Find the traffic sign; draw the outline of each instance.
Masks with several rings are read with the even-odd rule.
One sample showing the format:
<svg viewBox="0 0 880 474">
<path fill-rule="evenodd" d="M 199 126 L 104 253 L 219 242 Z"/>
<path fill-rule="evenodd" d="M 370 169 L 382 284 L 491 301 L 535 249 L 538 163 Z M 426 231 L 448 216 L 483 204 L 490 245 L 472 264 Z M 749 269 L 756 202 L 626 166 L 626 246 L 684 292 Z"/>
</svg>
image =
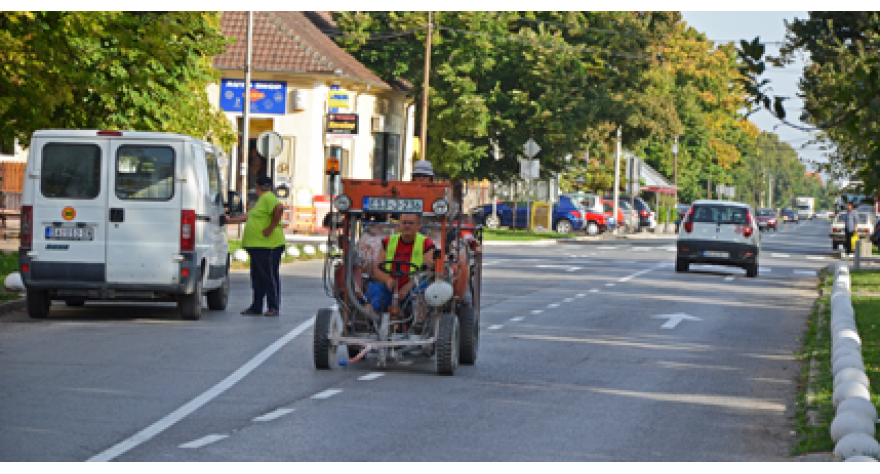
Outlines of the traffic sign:
<svg viewBox="0 0 880 474">
<path fill-rule="evenodd" d="M 531 159 L 535 156 L 540 152 L 541 148 L 532 138 L 528 138 L 530 139 L 524 144 L 524 152 L 525 156 Z"/>
<path fill-rule="evenodd" d="M 280 155 L 283 147 L 283 143 L 279 134 L 274 131 L 266 131 L 259 136 L 257 140 L 257 152 L 263 157 L 269 159 L 275 158 Z"/>
</svg>

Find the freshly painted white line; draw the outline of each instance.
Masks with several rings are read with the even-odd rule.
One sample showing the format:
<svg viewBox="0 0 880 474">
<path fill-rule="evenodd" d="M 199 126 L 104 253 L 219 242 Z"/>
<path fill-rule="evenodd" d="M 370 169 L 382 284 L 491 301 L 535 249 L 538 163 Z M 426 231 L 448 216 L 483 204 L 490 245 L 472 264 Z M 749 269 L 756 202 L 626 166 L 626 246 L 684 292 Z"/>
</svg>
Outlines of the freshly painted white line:
<svg viewBox="0 0 880 474">
<path fill-rule="evenodd" d="M 412 360 L 401 360 L 397 362 L 400 365 L 408 366 L 413 364 L 414 361 Z"/>
<path fill-rule="evenodd" d="M 587 295 L 583 293 L 580 293 L 576 295 L 577 298 L 581 298 Z"/>
<path fill-rule="evenodd" d="M 493 325 L 488 327 L 488 330 L 497 330 L 502 328 L 504 326 L 502 325 Z"/>
<path fill-rule="evenodd" d="M 515 318 L 511 318 L 510 321 L 515 322 L 519 322 L 524 320 L 524 317 L 513 317 Z"/>
<path fill-rule="evenodd" d="M 772 270 L 772 268 L 766 267 L 759 267 L 759 273 L 762 272 L 770 273 Z"/>
<path fill-rule="evenodd" d="M 534 315 L 543 313 L 543 310 L 531 310 L 531 314 L 533 314 Z"/>
<path fill-rule="evenodd" d="M 618 248 L 614 246 L 601 246 L 596 248 L 598 249 L 596 250 L 614 250 Z"/>
<path fill-rule="evenodd" d="M 652 318 L 663 319 L 667 319 L 669 320 L 660 327 L 666 329 L 673 329 L 680 323 L 684 320 L 701 321 L 702 319 L 697 317 L 691 316 L 684 313 L 677 313 L 673 314 L 659 315 L 652 316 Z"/>
<path fill-rule="evenodd" d="M 632 247 L 632 250 L 635 251 L 648 251 L 652 249 L 652 247 Z"/>
<path fill-rule="evenodd" d="M 293 412 L 296 410 L 292 409 L 286 408 L 282 408 L 276 410 L 257 417 L 251 421 L 260 422 L 271 421 Z"/>
<path fill-rule="evenodd" d="M 794 274 L 803 275 L 816 276 L 816 271 L 795 270 L 794 270 Z"/>
<path fill-rule="evenodd" d="M 537 268 L 565 268 L 567 272 L 573 272 L 582 269 L 582 267 L 575 267 L 567 265 L 536 265 Z"/>
<path fill-rule="evenodd" d="M 819 256 L 808 256 L 805 258 L 812 260 L 825 260 L 826 258 L 827 257 Z"/>
<path fill-rule="evenodd" d="M 617 281 L 621 282 L 626 282 L 637 276 L 647 273 L 656 269 L 657 268 L 650 268 L 635 273 L 631 275 L 622 278 Z"/>
<path fill-rule="evenodd" d="M 727 281 L 732 281 L 736 278 L 735 277 L 731 275 L 732 276 L 725 277 L 724 280 Z"/>
<path fill-rule="evenodd" d="M 790 255 L 788 254 L 776 253 L 771 253 L 771 255 L 770 256 L 774 258 L 790 258 Z"/>
<path fill-rule="evenodd" d="M 327 399 L 338 394 L 343 391 L 340 389 L 328 389 L 313 395 L 309 398 L 314 399 Z"/>
<path fill-rule="evenodd" d="M 228 437 L 227 435 L 212 434 L 184 444 L 180 445 L 179 444 L 179 448 L 190 449 L 196 449 L 215 442 L 219 441 Z"/>
<path fill-rule="evenodd" d="M 556 303 L 552 303 L 547 305 L 548 308 L 556 308 L 560 306 L 560 304 Z"/>
<path fill-rule="evenodd" d="M 590 290 L 591 293 L 595 293 L 599 291 L 598 289 L 594 288 Z"/>
<path fill-rule="evenodd" d="M 369 381 L 377 379 L 385 375 L 385 373 L 379 372 L 373 372 L 375 373 L 370 373 L 366 375 L 359 377 L 358 380 L 365 381 Z"/>
<path fill-rule="evenodd" d="M 574 299 L 572 298 L 565 298 L 563 301 L 563 302 L 568 303 L 574 301 Z"/>
<path fill-rule="evenodd" d="M 606 286 L 611 287 L 615 286 L 615 283 L 607 283 Z"/>
<path fill-rule="evenodd" d="M 102 452 L 88 459 L 87 462 L 104 462 L 112 460 L 139 445 L 149 440 L 206 404 L 233 386 L 293 339 L 309 328 L 314 324 L 314 318 L 310 318 L 298 326 L 263 350 L 237 370 L 223 380 L 170 414 L 130 437 Z"/>
</svg>

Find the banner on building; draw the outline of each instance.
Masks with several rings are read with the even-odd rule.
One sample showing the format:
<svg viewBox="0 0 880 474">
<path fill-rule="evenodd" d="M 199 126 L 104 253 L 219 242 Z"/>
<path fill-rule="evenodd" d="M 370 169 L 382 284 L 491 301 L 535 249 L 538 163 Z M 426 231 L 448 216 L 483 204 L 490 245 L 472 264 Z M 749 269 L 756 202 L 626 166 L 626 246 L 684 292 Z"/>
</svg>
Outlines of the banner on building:
<svg viewBox="0 0 880 474">
<path fill-rule="evenodd" d="M 358 114 L 352 113 L 328 113 L 327 136 L 331 138 L 336 137 L 352 137 L 358 135 Z"/>
<path fill-rule="evenodd" d="M 332 109 L 335 108 L 348 109 L 350 102 L 350 93 L 346 91 L 340 90 L 330 90 L 328 96 L 328 108 Z"/>
<path fill-rule="evenodd" d="M 250 112 L 258 114 L 286 114 L 287 93 L 286 82 L 280 81 L 251 81 L 250 102 Z M 236 79 L 221 79 L 220 108 L 228 112 L 243 112 L 244 80 Z"/>
</svg>

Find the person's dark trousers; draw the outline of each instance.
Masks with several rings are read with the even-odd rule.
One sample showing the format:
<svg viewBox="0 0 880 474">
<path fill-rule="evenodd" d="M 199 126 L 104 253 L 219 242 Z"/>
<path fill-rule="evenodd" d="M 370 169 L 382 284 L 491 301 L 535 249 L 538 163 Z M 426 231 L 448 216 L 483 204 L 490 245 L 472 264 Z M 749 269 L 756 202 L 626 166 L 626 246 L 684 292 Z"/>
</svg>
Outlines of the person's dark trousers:
<svg viewBox="0 0 880 474">
<path fill-rule="evenodd" d="M 854 249 L 852 249 L 852 242 L 853 232 L 847 231 L 845 231 L 845 241 L 844 243 L 847 255 L 848 254 L 852 254 Z"/>
<path fill-rule="evenodd" d="M 283 245 L 271 250 L 272 266 L 272 276 L 275 290 L 273 295 L 275 303 L 273 306 L 271 299 L 267 298 L 269 300 L 267 305 L 269 310 L 274 310 L 277 312 L 280 308 L 280 263 L 284 253 L 285 248 Z"/>
<path fill-rule="evenodd" d="M 278 309 L 278 289 L 280 287 L 276 284 L 277 278 L 277 267 L 274 263 L 274 254 L 277 249 L 263 248 L 245 248 L 249 255 L 250 267 L 250 275 L 253 292 L 253 297 L 251 306 L 249 310 L 254 313 L 263 313 L 263 300 L 266 299 L 268 309 Z"/>
</svg>

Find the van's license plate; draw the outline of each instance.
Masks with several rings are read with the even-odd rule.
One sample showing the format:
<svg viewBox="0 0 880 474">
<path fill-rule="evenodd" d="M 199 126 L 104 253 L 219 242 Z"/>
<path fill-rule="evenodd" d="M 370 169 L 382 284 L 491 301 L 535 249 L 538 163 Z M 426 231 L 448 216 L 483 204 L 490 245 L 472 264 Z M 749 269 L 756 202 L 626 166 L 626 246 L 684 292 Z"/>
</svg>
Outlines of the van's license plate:
<svg viewBox="0 0 880 474">
<path fill-rule="evenodd" d="M 70 240 L 79 241 L 86 240 L 90 241 L 94 240 L 94 227 L 52 227 L 46 227 L 46 240 Z"/>
<path fill-rule="evenodd" d="M 709 251 L 704 251 L 703 254 L 704 257 L 723 258 L 729 258 L 729 253 L 727 252 Z"/>
<path fill-rule="evenodd" d="M 387 198 L 381 197 L 363 197 L 363 207 L 364 211 L 375 212 L 417 213 L 422 213 L 423 209 L 423 199 L 417 199 Z"/>
</svg>

